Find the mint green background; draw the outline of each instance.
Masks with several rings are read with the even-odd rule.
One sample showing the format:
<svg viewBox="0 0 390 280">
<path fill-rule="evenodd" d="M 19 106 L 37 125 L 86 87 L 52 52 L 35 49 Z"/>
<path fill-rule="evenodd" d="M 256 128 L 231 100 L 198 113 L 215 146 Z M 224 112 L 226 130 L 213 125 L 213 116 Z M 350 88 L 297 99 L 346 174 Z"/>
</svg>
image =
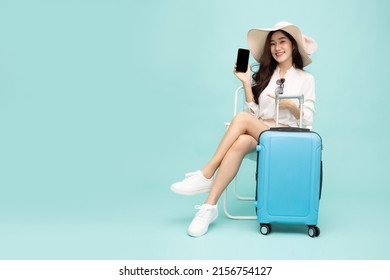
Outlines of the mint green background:
<svg viewBox="0 0 390 280">
<path fill-rule="evenodd" d="M 390 4 L 385 0 L 343 1 L 284 0 L 278 1 L 188 1 L 62 0 L 56 1 L 0 0 L 0 259 L 390 259 L 390 209 L 388 104 L 390 100 L 388 87 Z M 186 236 L 186 229 L 195 212 L 193 205 L 202 203 L 204 197 L 181 197 L 170 192 L 169 184 L 181 179 L 184 173 L 198 169 L 212 154 L 224 132 L 224 122 L 232 117 L 233 93 L 239 82 L 232 73 L 237 48 L 246 46 L 246 33 L 252 27 L 269 27 L 283 19 L 299 25 L 304 32 L 317 40 L 320 49 L 312 57 L 314 62 L 306 69 L 316 77 L 317 111 L 314 129 L 323 137 L 324 183 L 319 220 L 321 236 L 315 239 L 308 238 L 305 227 L 277 227 L 269 237 L 260 235 L 256 221 L 233 221 L 221 214 L 206 236 L 196 239 Z M 239 177 L 244 192 L 253 193 L 253 162 L 245 161 Z M 253 204 L 232 202 L 232 212 L 253 214 Z"/>
</svg>

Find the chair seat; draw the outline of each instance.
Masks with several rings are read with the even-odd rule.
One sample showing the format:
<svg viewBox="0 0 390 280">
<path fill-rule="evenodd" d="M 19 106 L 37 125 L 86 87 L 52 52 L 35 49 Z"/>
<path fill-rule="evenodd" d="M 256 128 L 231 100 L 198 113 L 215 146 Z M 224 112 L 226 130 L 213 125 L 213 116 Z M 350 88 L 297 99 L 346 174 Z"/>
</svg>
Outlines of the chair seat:
<svg viewBox="0 0 390 280">
<path fill-rule="evenodd" d="M 257 161 L 257 152 L 255 151 L 250 152 L 249 154 L 245 155 L 245 158 L 255 161 Z"/>
</svg>

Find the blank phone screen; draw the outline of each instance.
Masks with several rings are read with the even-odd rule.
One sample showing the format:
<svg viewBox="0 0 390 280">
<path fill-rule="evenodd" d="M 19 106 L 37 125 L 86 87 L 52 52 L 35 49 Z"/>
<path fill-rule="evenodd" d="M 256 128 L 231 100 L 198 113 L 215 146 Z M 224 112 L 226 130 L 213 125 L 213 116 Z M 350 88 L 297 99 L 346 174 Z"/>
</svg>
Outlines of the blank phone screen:
<svg viewBox="0 0 390 280">
<path fill-rule="evenodd" d="M 237 60 L 237 66 L 236 68 L 237 72 L 246 72 L 247 70 L 249 58 L 249 50 L 240 48 L 238 51 Z"/>
</svg>

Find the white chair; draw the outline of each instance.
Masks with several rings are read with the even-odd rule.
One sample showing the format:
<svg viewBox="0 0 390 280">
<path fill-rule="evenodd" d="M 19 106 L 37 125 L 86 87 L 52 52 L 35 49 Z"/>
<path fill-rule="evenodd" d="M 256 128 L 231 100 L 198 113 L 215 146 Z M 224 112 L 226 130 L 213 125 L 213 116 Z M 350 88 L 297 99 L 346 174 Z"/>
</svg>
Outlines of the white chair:
<svg viewBox="0 0 390 280">
<path fill-rule="evenodd" d="M 234 215 L 230 213 L 229 212 L 227 208 L 228 200 L 227 198 L 228 194 L 228 188 L 226 188 L 224 192 L 224 196 L 223 205 L 224 212 L 227 217 L 232 219 L 247 220 L 257 219 L 257 216 L 250 216 Z M 238 113 L 239 109 L 239 104 L 240 100 L 245 100 L 245 94 L 243 88 L 243 86 L 241 86 L 236 89 L 234 97 L 234 112 L 233 116 L 234 116 Z M 255 197 L 251 197 L 245 196 L 240 195 L 237 190 L 237 176 L 236 176 L 233 181 L 233 192 L 236 199 L 240 201 L 255 201 Z M 244 157 L 248 159 L 255 161 L 257 160 L 257 154 L 255 150 Z M 230 122 L 225 122 L 226 129 L 230 126 Z M 255 189 L 256 185 L 253 185 L 254 190 Z M 254 206 L 253 204 L 253 208 L 254 210 Z"/>
<path fill-rule="evenodd" d="M 257 219 L 257 216 L 248 216 L 234 215 L 229 213 L 227 205 L 228 205 L 228 201 L 227 197 L 229 188 L 225 188 L 224 195 L 223 206 L 224 212 L 227 217 L 232 219 L 247 220 Z M 242 85 L 236 89 L 234 97 L 234 111 L 233 118 L 239 111 L 240 101 L 244 102 L 245 98 L 244 90 Z M 236 199 L 242 201 L 255 201 L 255 197 L 251 197 L 245 196 L 240 195 L 237 190 L 237 175 L 233 180 L 233 193 Z M 253 151 L 245 156 L 244 159 L 248 159 L 252 160 L 256 162 L 257 160 L 257 152 Z M 300 106 L 303 106 L 303 96 L 294 96 L 284 97 L 278 96 L 277 100 L 287 98 L 295 98 L 299 99 Z M 228 128 L 231 122 L 225 122 L 226 129 Z M 300 127 L 302 127 L 302 116 L 301 114 L 300 121 Z M 307 126 L 304 128 L 312 129 L 312 127 Z M 253 188 L 255 191 L 256 186 L 254 183 Z M 244 108 L 241 106 L 241 110 Z M 278 122 L 277 122 L 276 126 L 278 126 Z M 277 112 L 278 115 L 278 109 Z M 302 110 L 301 113 L 302 114 Z M 278 120 L 278 116 L 277 119 Z"/>
</svg>

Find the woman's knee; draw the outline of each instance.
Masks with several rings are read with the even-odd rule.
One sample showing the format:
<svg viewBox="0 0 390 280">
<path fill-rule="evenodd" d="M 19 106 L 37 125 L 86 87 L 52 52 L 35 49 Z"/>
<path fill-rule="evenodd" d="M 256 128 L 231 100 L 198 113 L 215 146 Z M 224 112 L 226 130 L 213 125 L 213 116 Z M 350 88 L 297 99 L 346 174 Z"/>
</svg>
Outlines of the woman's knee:
<svg viewBox="0 0 390 280">
<path fill-rule="evenodd" d="M 249 120 L 253 118 L 253 117 L 250 113 L 246 112 L 241 112 L 237 113 L 234 117 L 232 121 L 232 123 L 243 122 L 247 122 Z"/>
</svg>

